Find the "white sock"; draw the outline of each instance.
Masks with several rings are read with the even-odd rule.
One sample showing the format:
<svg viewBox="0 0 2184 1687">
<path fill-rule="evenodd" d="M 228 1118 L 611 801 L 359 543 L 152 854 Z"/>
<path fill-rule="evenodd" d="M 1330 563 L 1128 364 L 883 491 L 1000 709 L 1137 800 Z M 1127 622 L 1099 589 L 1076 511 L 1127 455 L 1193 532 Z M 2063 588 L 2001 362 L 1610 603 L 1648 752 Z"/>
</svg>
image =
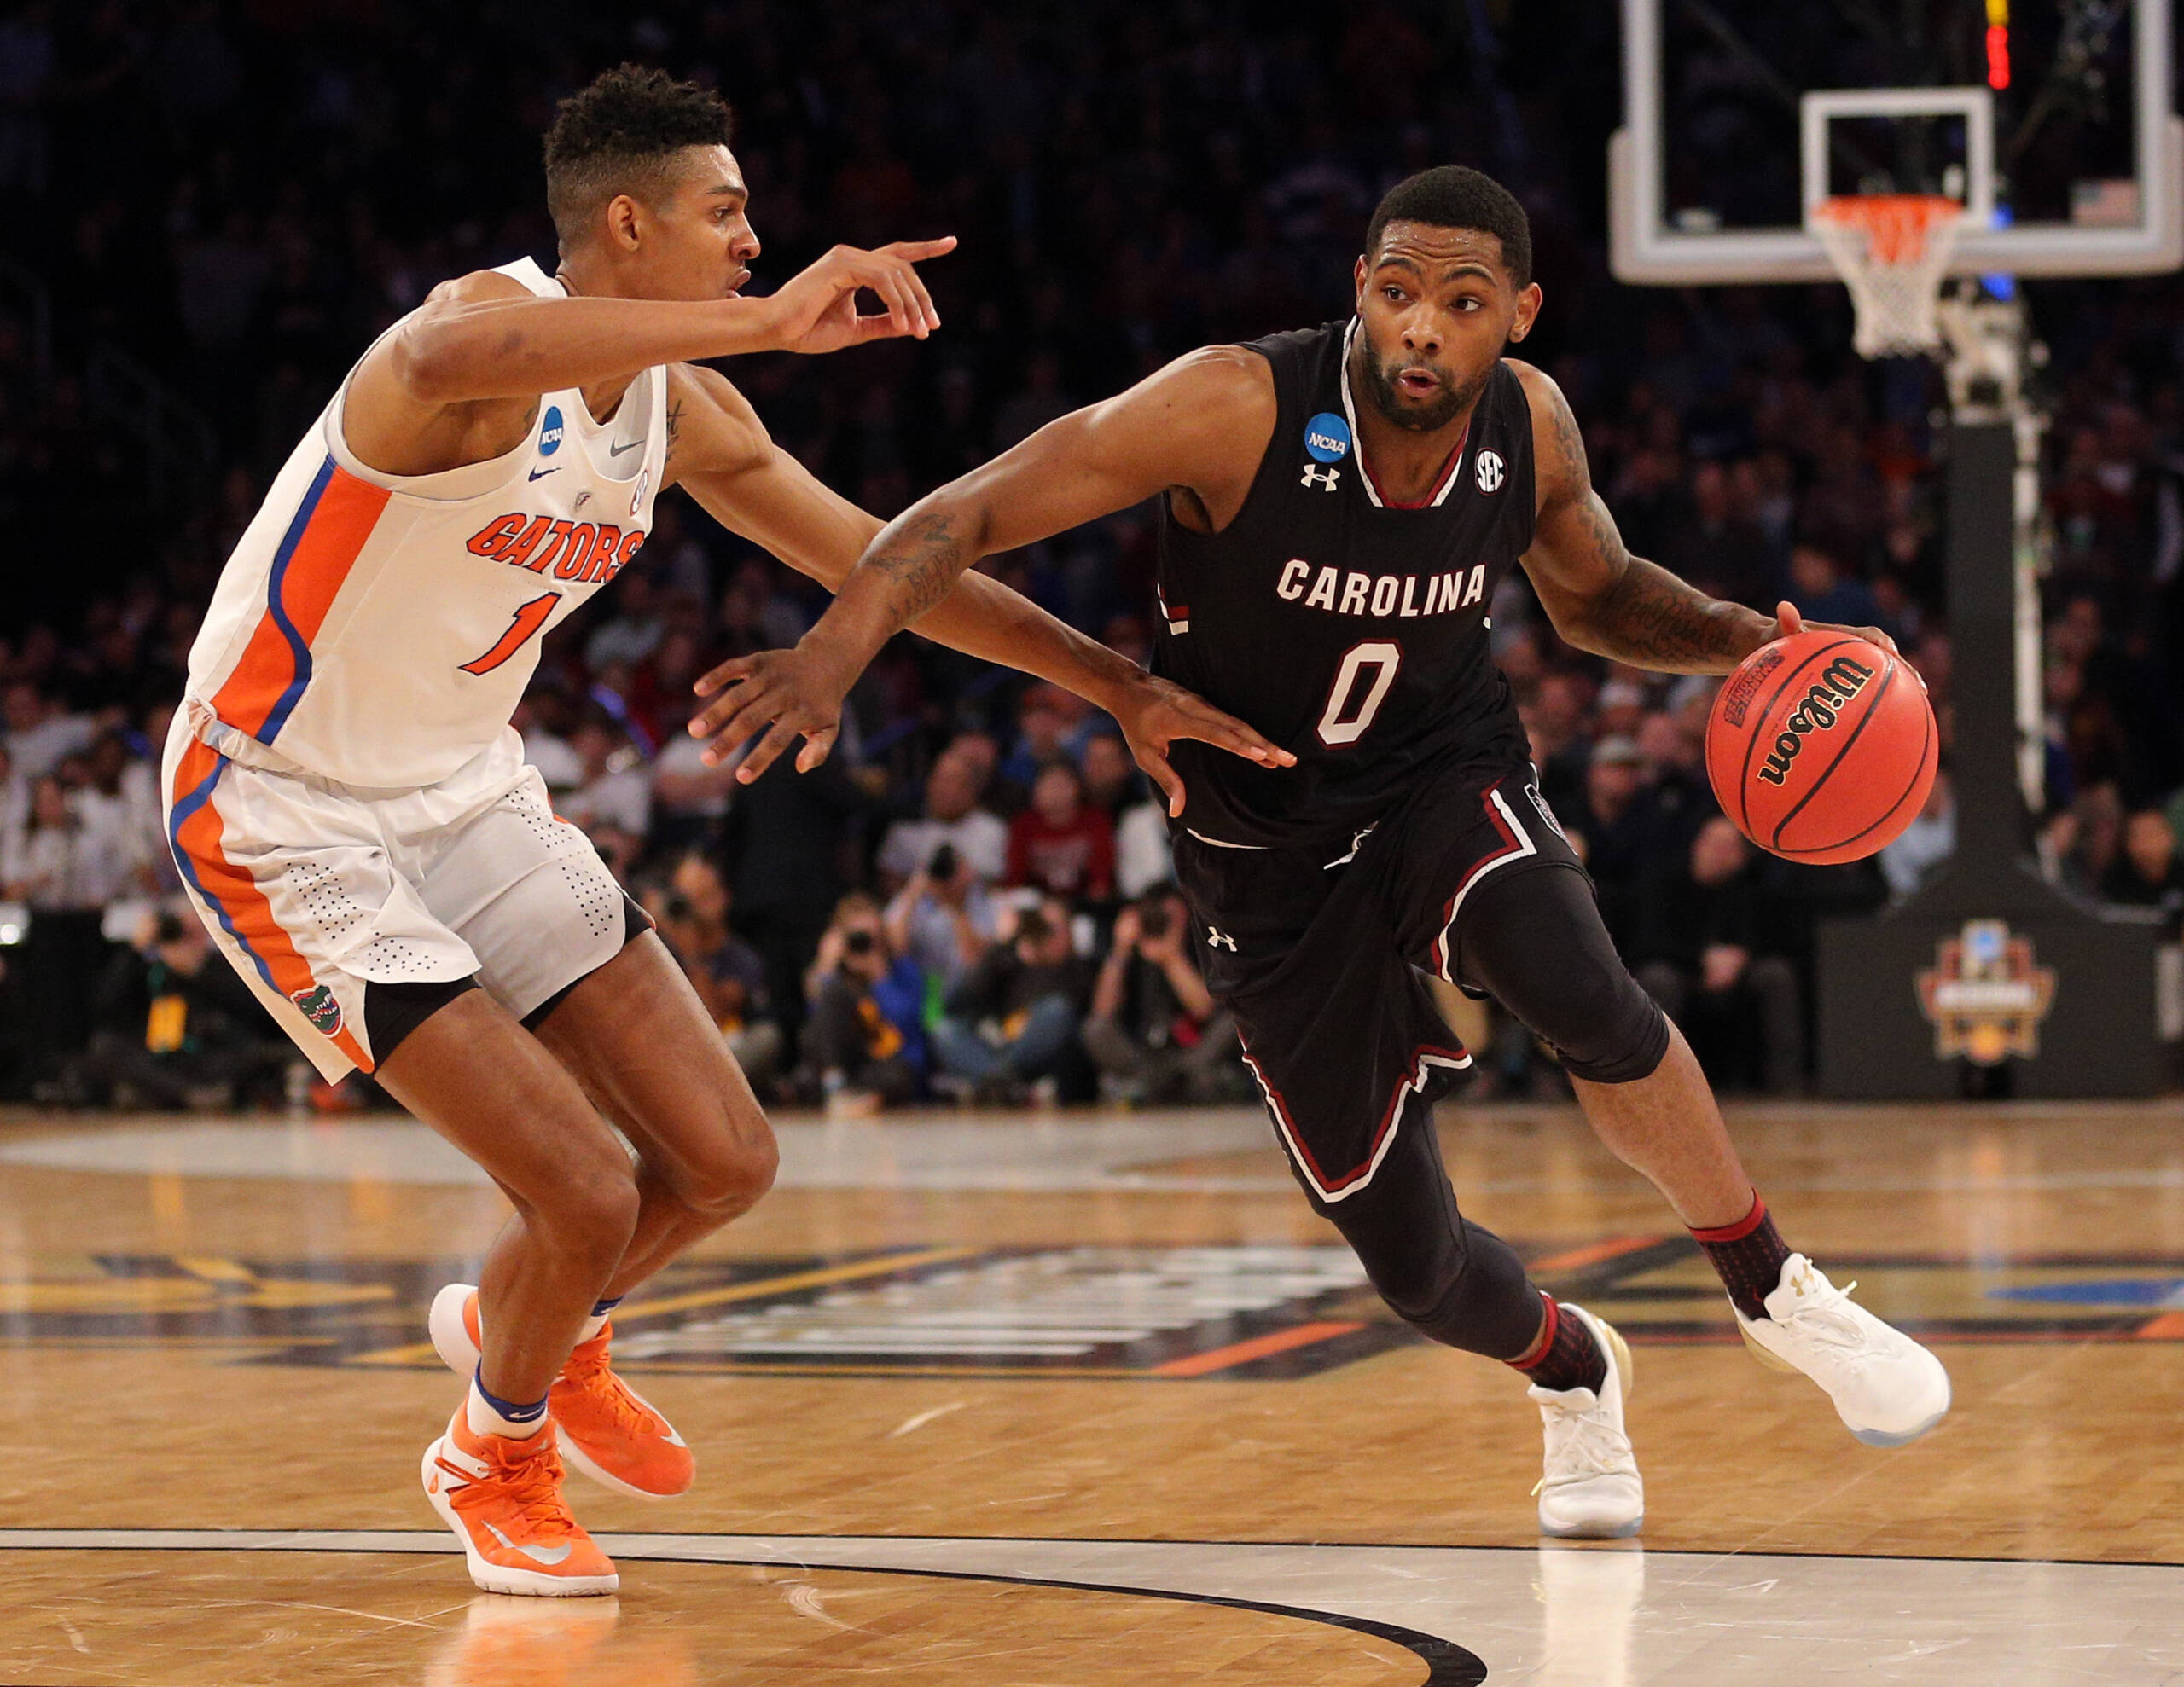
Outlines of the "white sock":
<svg viewBox="0 0 2184 1687">
<path fill-rule="evenodd" d="M 613 1308 L 619 1304 L 622 1297 L 617 1296 L 596 1302 L 592 1314 L 588 1317 L 581 1327 L 578 1340 L 578 1346 L 595 1339 L 607 1325 Z"/>
<path fill-rule="evenodd" d="M 466 1419 L 472 1434 L 527 1441 L 540 1432 L 548 1423 L 547 1401 L 542 1399 L 533 1406 L 507 1402 L 488 1394 L 474 1375 L 466 1402 Z"/>
</svg>

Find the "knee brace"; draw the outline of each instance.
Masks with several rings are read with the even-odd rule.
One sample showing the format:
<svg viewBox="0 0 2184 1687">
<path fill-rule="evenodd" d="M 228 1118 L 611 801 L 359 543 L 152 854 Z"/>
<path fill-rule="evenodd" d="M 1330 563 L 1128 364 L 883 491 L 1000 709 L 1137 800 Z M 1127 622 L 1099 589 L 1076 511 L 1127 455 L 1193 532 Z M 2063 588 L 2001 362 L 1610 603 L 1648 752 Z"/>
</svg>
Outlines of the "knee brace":
<svg viewBox="0 0 2184 1687">
<path fill-rule="evenodd" d="M 1552 862 L 1535 869 L 1499 874 L 1480 885 L 1462 911 L 1455 938 L 1464 983 L 1490 993 L 1531 1029 L 1553 1046 L 1571 1075 L 1598 1083 L 1623 1083 L 1644 1079 L 1658 1069 L 1670 1046 L 1667 1017 L 1625 968 L 1600 919 L 1590 884 L 1580 872 Z"/>
</svg>

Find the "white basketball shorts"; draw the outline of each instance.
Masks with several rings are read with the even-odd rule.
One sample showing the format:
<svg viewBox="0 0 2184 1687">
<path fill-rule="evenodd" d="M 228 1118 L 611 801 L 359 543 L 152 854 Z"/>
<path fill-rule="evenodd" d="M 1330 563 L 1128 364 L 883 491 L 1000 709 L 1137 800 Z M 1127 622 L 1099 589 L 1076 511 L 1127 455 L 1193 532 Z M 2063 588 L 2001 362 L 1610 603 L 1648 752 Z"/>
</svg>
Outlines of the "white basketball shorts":
<svg viewBox="0 0 2184 1687">
<path fill-rule="evenodd" d="M 446 780 L 418 790 L 370 791 L 265 764 L 270 757 L 189 702 L 177 714 L 162 770 L 169 838 L 190 900 L 229 960 L 328 1081 L 375 1066 L 363 1001 L 366 983 L 450 983 L 470 977 L 520 1019 L 617 954 L 627 937 L 624 894 L 583 832 L 553 815 L 542 778 L 522 761 L 520 738 L 512 730 Z"/>
</svg>

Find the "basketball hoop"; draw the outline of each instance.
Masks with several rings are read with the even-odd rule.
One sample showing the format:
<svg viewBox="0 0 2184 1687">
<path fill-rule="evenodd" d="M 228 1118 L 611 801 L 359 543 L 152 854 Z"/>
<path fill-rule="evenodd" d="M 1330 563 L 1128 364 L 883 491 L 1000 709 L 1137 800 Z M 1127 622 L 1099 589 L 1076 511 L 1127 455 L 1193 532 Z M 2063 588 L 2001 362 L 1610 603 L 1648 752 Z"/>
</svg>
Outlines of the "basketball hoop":
<svg viewBox="0 0 2184 1687">
<path fill-rule="evenodd" d="M 1835 196 L 1814 206 L 1809 223 L 1852 295 L 1856 317 L 1854 348 L 1863 357 L 1923 355 L 1938 351 L 1943 342 L 1935 312 L 1940 283 L 1964 218 L 1964 206 L 1951 198 L 1931 194 Z"/>
</svg>

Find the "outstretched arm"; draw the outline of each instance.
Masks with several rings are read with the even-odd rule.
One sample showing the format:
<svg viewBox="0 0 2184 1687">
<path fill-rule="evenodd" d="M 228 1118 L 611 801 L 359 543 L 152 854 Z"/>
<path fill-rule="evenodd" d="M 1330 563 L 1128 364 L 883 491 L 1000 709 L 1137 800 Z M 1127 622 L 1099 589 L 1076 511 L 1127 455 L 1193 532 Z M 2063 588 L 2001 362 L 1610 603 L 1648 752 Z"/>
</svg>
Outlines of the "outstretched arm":
<svg viewBox="0 0 2184 1687">
<path fill-rule="evenodd" d="M 728 297 L 700 301 L 533 295 L 521 282 L 495 271 L 479 271 L 442 284 L 399 329 L 375 344 L 358 365 L 346 402 L 343 424 L 350 444 L 367 463 L 392 473 L 423 473 L 497 455 L 522 437 L 540 393 L 607 383 L 662 363 L 774 350 L 820 352 L 902 334 L 924 339 L 939 322 L 915 265 L 953 249 L 950 239 L 898 244 L 873 252 L 838 246 L 767 299 Z M 860 316 L 854 303 L 860 288 L 874 292 L 886 309 Z"/>
<path fill-rule="evenodd" d="M 744 780 L 756 779 L 799 733 L 807 740 L 798 765 L 806 770 L 823 762 L 834 739 L 843 697 L 889 636 L 937 608 L 980 558 L 1023 546 L 1165 491 L 1218 527 L 1240 507 L 1273 426 L 1275 398 L 1264 360 L 1241 350 L 1218 348 L 1192 354 L 1123 394 L 1056 420 L 1002 456 L 930 495 L 880 532 L 845 582 L 834 606 L 794 650 L 737 659 L 717 672 L 733 688 L 706 717 L 721 740 L 735 744 L 771 725 L 738 772 Z M 1249 754 L 1265 765 L 1287 765 L 1292 758 L 1252 735 Z M 1181 793 L 1171 775 L 1160 779 L 1176 811 Z"/>
<path fill-rule="evenodd" d="M 1793 605 L 1781 603 L 1773 619 L 1742 606 L 1713 599 L 1655 564 L 1630 555 L 1605 503 L 1593 487 L 1580 431 L 1560 389 L 1544 372 L 1513 362 L 1531 404 L 1537 514 L 1533 542 L 1521 560 L 1555 629 L 1565 643 L 1631 665 L 1664 672 L 1726 674 L 1759 646 L 1804 627 Z M 1844 629 L 1890 649 L 1894 646 L 1879 628 Z"/>
<path fill-rule="evenodd" d="M 677 369 L 669 397 L 673 437 L 667 473 L 721 523 L 834 590 L 839 591 L 883 524 L 827 487 L 770 438 L 746 399 L 723 377 L 710 369 Z M 911 623 L 918 634 L 985 660 L 1014 667 L 1061 686 L 1116 716 L 1139 763 L 1175 803 L 1182 789 L 1165 753 L 1173 739 L 1191 737 L 1274 765 L 1287 758 L 1251 728 L 1062 623 L 1001 583 L 975 572 L 966 572 Z M 730 691 L 691 721 L 692 734 L 717 740 L 709 756 L 724 756 L 730 745 L 723 725 L 738 711 L 737 693 Z M 715 697 L 735 677 L 731 664 L 698 681 L 699 694 Z"/>
<path fill-rule="evenodd" d="M 506 276 L 493 288 L 461 284 L 440 290 L 384 345 L 392 374 L 416 396 L 432 403 L 520 396 L 593 384 L 666 362 L 774 350 L 834 350 L 842 343 L 903 335 L 924 339 L 939 321 L 915 264 L 947 253 L 956 244 L 952 237 L 925 242 L 903 242 L 871 252 L 839 246 L 767 298 L 725 297 L 702 301 L 538 297 Z M 874 292 L 886 309 L 855 319 L 856 331 L 804 345 L 828 313 L 862 288 Z M 491 271 L 463 281 L 482 282 Z"/>
</svg>

